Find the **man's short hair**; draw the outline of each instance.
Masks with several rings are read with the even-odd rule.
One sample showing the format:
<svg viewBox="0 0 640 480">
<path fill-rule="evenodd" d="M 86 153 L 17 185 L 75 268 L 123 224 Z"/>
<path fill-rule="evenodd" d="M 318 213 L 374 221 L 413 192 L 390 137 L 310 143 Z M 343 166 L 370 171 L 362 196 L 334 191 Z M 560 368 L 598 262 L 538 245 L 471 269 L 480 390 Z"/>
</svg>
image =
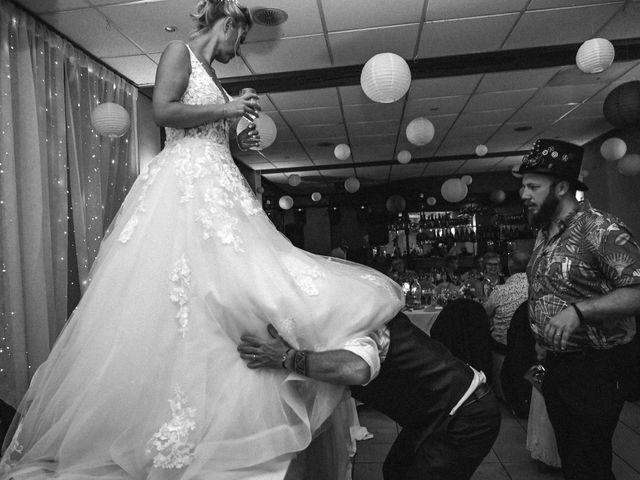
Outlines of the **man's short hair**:
<svg viewBox="0 0 640 480">
<path fill-rule="evenodd" d="M 520 250 L 516 250 L 509 255 L 509 269 L 511 274 L 526 272 L 526 268 L 528 264 L 530 257 L 530 253 L 526 251 Z"/>
</svg>

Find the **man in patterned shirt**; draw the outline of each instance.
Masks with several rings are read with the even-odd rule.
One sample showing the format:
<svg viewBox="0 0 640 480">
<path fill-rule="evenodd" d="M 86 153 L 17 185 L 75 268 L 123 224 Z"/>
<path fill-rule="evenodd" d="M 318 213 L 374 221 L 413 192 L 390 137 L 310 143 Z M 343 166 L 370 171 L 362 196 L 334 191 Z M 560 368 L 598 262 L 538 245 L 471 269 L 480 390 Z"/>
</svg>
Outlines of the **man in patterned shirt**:
<svg viewBox="0 0 640 480">
<path fill-rule="evenodd" d="M 586 191 L 587 187 L 578 179 L 583 151 L 581 147 L 563 141 L 540 139 L 523 159 L 519 172 L 523 174 L 521 196 L 528 210 L 530 221 L 539 231 L 527 271 L 529 282 L 529 316 L 536 341 L 546 352 L 543 391 L 548 412 L 555 432 L 564 475 L 568 479 L 613 479 L 611 441 L 624 400 L 623 385 L 633 357 L 630 343 L 636 333 L 633 315 L 640 314 L 640 250 L 625 225 L 616 217 L 593 208 L 587 201 L 576 201 L 576 190 Z"/>
</svg>

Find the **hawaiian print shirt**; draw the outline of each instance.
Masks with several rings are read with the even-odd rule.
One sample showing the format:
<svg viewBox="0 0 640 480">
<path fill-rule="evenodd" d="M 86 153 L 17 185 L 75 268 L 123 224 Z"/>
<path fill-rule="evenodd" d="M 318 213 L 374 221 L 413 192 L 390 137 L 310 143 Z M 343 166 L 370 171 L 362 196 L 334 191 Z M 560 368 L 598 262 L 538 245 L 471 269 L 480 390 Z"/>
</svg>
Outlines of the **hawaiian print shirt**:
<svg viewBox="0 0 640 480">
<path fill-rule="evenodd" d="M 544 327 L 553 316 L 573 303 L 589 297 L 604 295 L 618 288 L 640 284 L 640 250 L 627 228 L 618 218 L 593 208 L 584 200 L 559 226 L 559 232 L 551 238 L 542 229 L 538 234 L 527 270 L 529 282 L 529 316 L 533 333 L 538 343 L 548 350 L 553 350 L 553 346 L 544 340 Z M 566 351 L 578 351 L 586 348 L 605 349 L 630 342 L 635 334 L 635 321 L 633 316 L 603 323 L 591 322 L 579 326 L 569 339 Z"/>
</svg>

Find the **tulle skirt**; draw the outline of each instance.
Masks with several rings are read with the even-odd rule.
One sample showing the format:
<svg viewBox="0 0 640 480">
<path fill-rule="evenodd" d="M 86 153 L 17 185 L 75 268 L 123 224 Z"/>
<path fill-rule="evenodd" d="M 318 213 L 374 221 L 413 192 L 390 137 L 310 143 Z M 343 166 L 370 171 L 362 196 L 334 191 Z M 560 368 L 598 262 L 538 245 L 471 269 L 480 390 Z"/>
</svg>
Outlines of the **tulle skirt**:
<svg viewBox="0 0 640 480">
<path fill-rule="evenodd" d="M 561 461 L 557 449 L 557 445 L 554 430 L 549 419 L 543 395 L 536 388 L 532 388 L 532 391 L 528 423 L 526 443 L 527 448 L 531 453 L 532 458 L 540 461 L 549 466 L 561 468 Z"/>
<path fill-rule="evenodd" d="M 232 161 L 227 147 L 209 140 L 185 138 L 166 147 L 138 177 L 102 245 L 91 274 L 91 283 L 58 339 L 47 361 L 39 367 L 20 406 L 16 433 L 0 464 L 5 478 L 124 479 L 254 479 L 281 478 L 282 468 L 296 451 L 302 451 L 345 394 L 343 387 L 315 381 L 281 370 L 249 370 L 235 350 L 243 333 L 267 336 L 266 327 L 271 322 L 293 347 L 319 351 L 342 347 L 347 340 L 383 326 L 403 305 L 400 287 L 376 271 L 354 264 L 314 255 L 294 247 L 269 221 Z"/>
</svg>

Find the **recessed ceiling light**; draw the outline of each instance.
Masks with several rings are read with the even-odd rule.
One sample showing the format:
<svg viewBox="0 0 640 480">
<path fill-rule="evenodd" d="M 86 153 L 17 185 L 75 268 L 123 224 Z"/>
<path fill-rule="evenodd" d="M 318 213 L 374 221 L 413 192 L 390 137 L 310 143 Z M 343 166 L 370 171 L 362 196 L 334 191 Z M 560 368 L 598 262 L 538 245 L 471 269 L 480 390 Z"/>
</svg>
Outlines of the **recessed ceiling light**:
<svg viewBox="0 0 640 480">
<path fill-rule="evenodd" d="M 171 25 L 168 25 L 164 27 L 164 31 L 172 33 L 177 31 L 179 29 L 175 26 Z"/>
<path fill-rule="evenodd" d="M 533 127 L 531 126 L 522 126 L 514 128 L 514 131 L 521 132 L 532 130 Z"/>
<path fill-rule="evenodd" d="M 252 10 L 252 17 L 254 22 L 261 25 L 271 27 L 277 26 L 283 24 L 288 18 L 288 14 L 284 11 L 280 9 L 276 8 L 271 8 L 259 7 Z"/>
</svg>

